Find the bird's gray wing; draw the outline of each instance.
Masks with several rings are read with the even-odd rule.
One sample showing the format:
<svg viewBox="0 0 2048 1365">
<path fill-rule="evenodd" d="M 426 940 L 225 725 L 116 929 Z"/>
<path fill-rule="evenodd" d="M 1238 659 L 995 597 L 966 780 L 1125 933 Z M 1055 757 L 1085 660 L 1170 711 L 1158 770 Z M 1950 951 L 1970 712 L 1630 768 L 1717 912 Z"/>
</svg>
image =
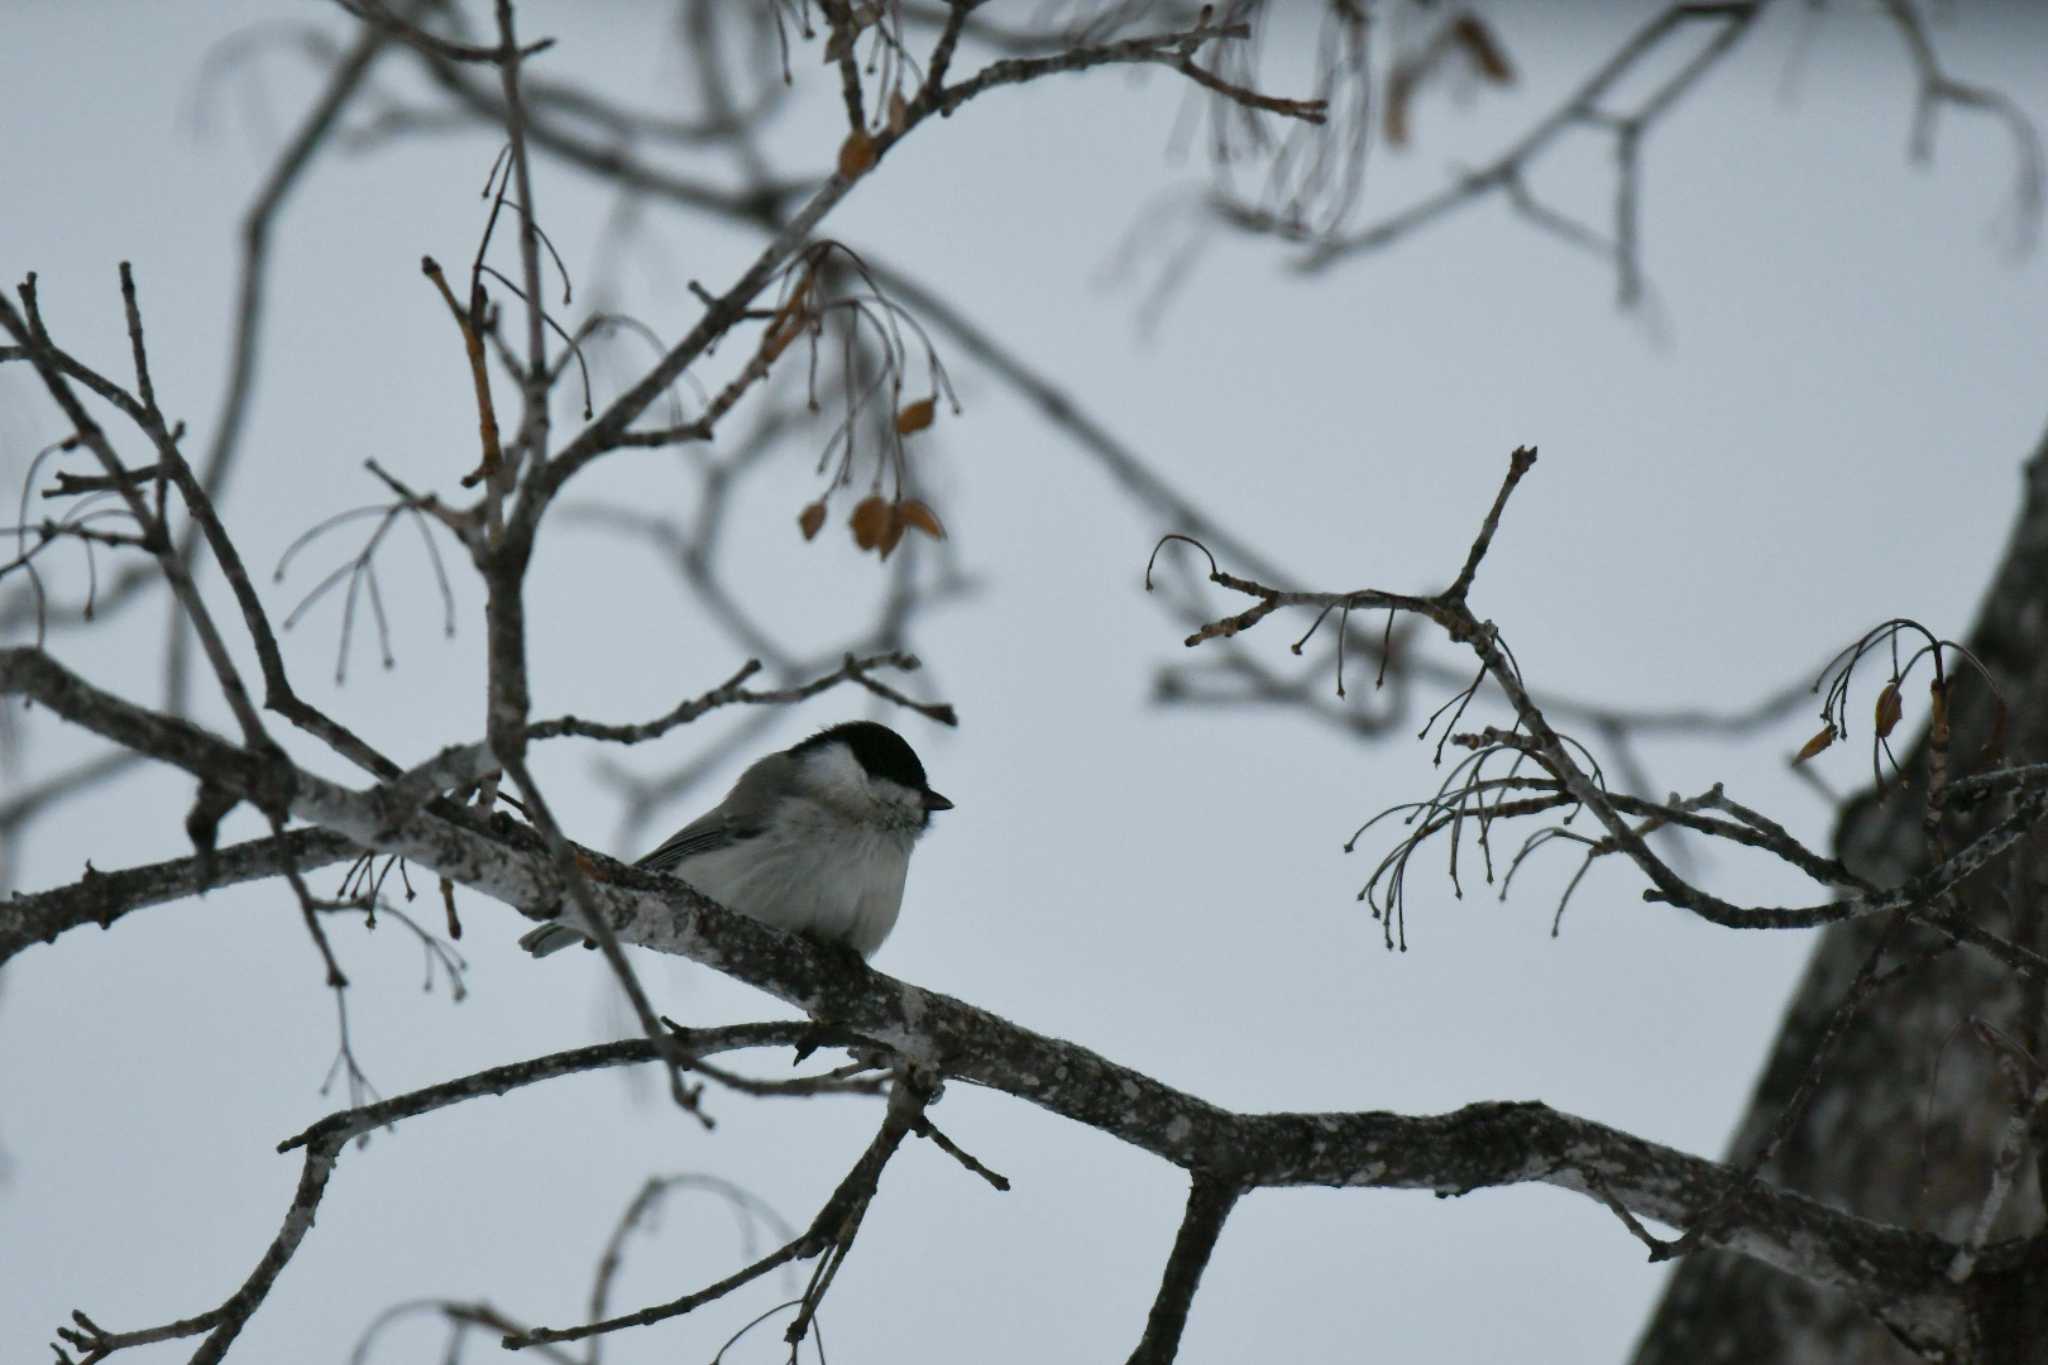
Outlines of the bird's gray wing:
<svg viewBox="0 0 2048 1365">
<path fill-rule="evenodd" d="M 636 866 L 653 871 L 671 871 L 689 857 L 730 846 L 762 834 L 781 792 L 787 790 L 796 764 L 785 753 L 766 756 L 748 768 L 722 803 L 689 824 L 637 862 Z"/>
</svg>

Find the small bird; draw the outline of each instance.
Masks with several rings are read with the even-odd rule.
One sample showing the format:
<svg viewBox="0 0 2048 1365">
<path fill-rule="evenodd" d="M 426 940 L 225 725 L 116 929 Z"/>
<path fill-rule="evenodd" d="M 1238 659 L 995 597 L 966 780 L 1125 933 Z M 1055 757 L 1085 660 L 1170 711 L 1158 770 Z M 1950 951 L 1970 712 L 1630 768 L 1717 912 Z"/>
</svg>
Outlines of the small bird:
<svg viewBox="0 0 2048 1365">
<path fill-rule="evenodd" d="M 750 765 L 723 801 L 639 860 L 637 867 L 672 874 L 721 905 L 777 928 L 848 946 L 867 959 L 879 948 L 898 918 L 912 847 L 935 813 L 955 804 L 930 788 L 921 761 L 900 734 L 877 722 L 857 721 L 836 725 Z M 524 934 L 519 943 L 538 958 L 587 938 L 579 930 L 557 921 Z"/>
</svg>

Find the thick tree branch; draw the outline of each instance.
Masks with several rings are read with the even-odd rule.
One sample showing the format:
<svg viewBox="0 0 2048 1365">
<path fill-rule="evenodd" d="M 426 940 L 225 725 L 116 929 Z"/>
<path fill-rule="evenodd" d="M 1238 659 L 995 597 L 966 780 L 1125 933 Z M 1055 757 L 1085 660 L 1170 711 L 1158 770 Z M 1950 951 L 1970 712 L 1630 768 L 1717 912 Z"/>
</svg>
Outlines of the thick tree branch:
<svg viewBox="0 0 2048 1365">
<path fill-rule="evenodd" d="M 1945 1272 L 1958 1249 L 1939 1239 L 1873 1224 L 1762 1184 L 1727 1197 L 1730 1169 L 1537 1104 L 1483 1104 L 1434 1118 L 1377 1113 L 1234 1114 L 1070 1043 L 1041 1035 L 964 1003 L 873 972 L 707 902 L 677 881 L 601 860 L 605 881 L 589 880 L 589 896 L 621 941 L 684 956 L 748 982 L 835 1026 L 851 1029 L 945 1076 L 997 1089 L 1139 1147 L 1187 1170 L 1227 1171 L 1240 1186 L 1311 1185 L 1424 1189 L 1457 1194 L 1494 1185 L 1540 1181 L 1594 1197 L 1602 1187 L 1638 1216 L 1682 1227 L 1726 1197 L 1714 1243 L 1807 1279 L 1888 1302 L 1887 1320 L 1930 1340 L 1959 1339 L 1962 1309 Z M 149 715 L 84 683 L 35 650 L 0 651 L 0 692 L 32 696 L 65 718 L 219 782 L 292 789 L 291 813 L 366 847 L 397 855 L 539 917 L 553 913 L 562 896 L 561 879 L 536 841 L 506 828 L 488 834 L 423 808 L 395 820 L 382 789 L 353 793 L 305 773 L 281 772 L 188 723 Z M 1994 1246 L 1984 1262 L 2002 1263 Z"/>
<path fill-rule="evenodd" d="M 89 868 L 79 882 L 30 895 L 18 894 L 0 905 L 0 966 L 35 942 L 49 943 L 68 931 L 91 923 L 105 929 L 130 912 L 224 886 L 280 875 L 290 866 L 306 872 L 356 856 L 361 850 L 348 840 L 318 829 L 297 829 L 285 835 L 253 840 L 214 851 L 210 856 L 193 856 L 109 872 Z"/>
<path fill-rule="evenodd" d="M 271 815 L 276 835 L 213 855 L 102 875 L 0 907 L 0 963 L 31 942 L 214 883 L 285 872 L 312 913 L 301 867 L 365 850 L 402 857 L 540 919 L 569 912 L 590 927 L 632 991 L 621 941 L 688 956 L 760 986 L 828 1025 L 766 1026 L 780 1042 L 849 1036 L 903 1064 L 881 1130 L 806 1233 L 711 1288 L 664 1305 L 571 1328 L 507 1331 L 510 1345 L 572 1340 L 686 1311 L 795 1258 L 819 1258 L 789 1338 L 799 1342 L 858 1229 L 885 1165 L 907 1134 L 920 1133 L 1001 1186 L 924 1117 L 935 1091 L 908 1083 L 913 1069 L 995 1088 L 1138 1146 L 1191 1172 L 1189 1204 L 1135 1360 L 1171 1359 L 1206 1261 L 1235 1202 L 1246 1189 L 1288 1184 L 1428 1188 L 1442 1194 L 1540 1180 L 1602 1200 L 1653 1247 L 1643 1219 L 1691 1227 L 1693 1238 L 1848 1293 L 1901 1337 L 1930 1352 L 1960 1351 L 1983 1278 L 2018 1274 L 2024 1255 L 1990 1237 L 2007 1185 L 1995 1180 L 1979 1225 L 1959 1243 L 1855 1218 L 1751 1179 L 1753 1167 L 1709 1163 L 1534 1104 L 1483 1104 L 1445 1115 L 1231 1113 L 1068 1043 L 872 972 L 725 912 L 673 881 L 586 856 L 570 842 L 526 768 L 530 741 L 566 734 L 627 743 L 656 736 L 719 705 L 794 699 L 845 680 L 946 721 L 951 708 L 916 703 L 864 673 L 876 662 L 847 654 L 839 672 L 765 693 L 743 687 L 754 668 L 640 726 L 530 720 L 523 590 L 541 520 L 567 481 L 601 455 L 634 445 L 712 437 L 722 417 L 767 377 L 781 348 L 760 350 L 695 421 L 631 431 L 648 406 L 743 323 L 771 316 L 755 300 L 803 267 L 819 220 L 914 126 L 988 89 L 1111 62 L 1164 65 L 1248 110 L 1321 122 L 1322 102 L 1268 98 L 1195 61 L 1203 45 L 1248 36 L 1238 9 L 1171 19 L 1186 31 L 1109 43 L 1128 19 L 946 84 L 973 3 L 951 3 L 921 91 L 882 118 L 882 93 L 903 87 L 883 64 L 870 143 L 852 43 L 876 16 L 827 0 L 855 134 L 867 144 L 785 221 L 792 184 L 777 184 L 743 151 L 752 189 L 718 197 L 721 210 L 768 229 L 769 246 L 700 321 L 640 382 L 559 451 L 549 450 L 547 396 L 567 364 L 548 365 L 528 144 L 548 149 L 551 133 L 530 119 L 520 62 L 546 45 L 518 45 L 510 0 L 496 0 L 498 43 L 490 48 L 440 39 L 369 0 L 340 0 L 373 25 L 264 194 L 267 216 L 356 86 L 380 35 L 395 34 L 423 51 L 437 76 L 454 61 L 496 66 L 499 92 L 462 78 L 508 133 L 519 221 L 526 357 L 489 333 L 527 399 L 521 437 L 489 499 L 493 535 L 471 543 L 491 595 L 487 737 L 407 773 L 293 697 L 260 608 L 206 493 L 228 469 L 252 364 L 265 220 L 251 214 L 233 382 L 215 454 L 195 478 L 159 414 L 130 282 L 126 291 L 141 425 L 158 445 L 156 528 L 164 530 L 163 487 L 175 483 L 194 519 L 174 557 L 189 567 L 198 537 L 213 543 L 255 638 L 273 708 L 326 740 L 381 780 L 353 791 L 296 768 L 262 733 L 185 578 L 181 596 L 243 727 L 239 744 L 92 688 L 37 650 L 0 650 L 0 693 L 31 697 L 72 722 L 200 778 L 204 803 L 250 799 Z M 1651 897 L 1752 926 L 1849 906 L 1925 913 L 2024 972 L 2041 966 L 2040 954 L 1964 918 L 1959 885 L 2035 828 L 2048 807 L 2048 785 L 2016 781 L 2001 816 L 1923 877 L 1886 893 L 1797 844 L 1782 828 L 1726 800 L 1658 803 L 1614 794 L 1584 748 L 1552 729 L 1496 629 L 1465 601 L 1503 507 L 1534 452 L 1518 457 L 1456 580 L 1439 595 L 1287 593 L 1212 569 L 1211 581 L 1259 599 L 1249 609 L 1203 627 L 1188 643 L 1236 635 L 1286 606 L 1348 611 L 1363 605 L 1423 615 L 1478 654 L 1481 675 L 1453 701 L 1460 710 L 1489 678 L 1515 707 L 1516 729 L 1481 739 L 1541 765 L 1551 780 L 1519 798 L 1517 814 L 1593 804 L 1605 831 L 1587 857 L 1622 852 L 1651 878 Z M 386 1122 L 597 1065 L 662 1059 L 757 1093 L 807 1093 L 849 1085 L 841 1073 L 762 1084 L 709 1065 L 707 1039 L 657 1032 L 645 998 L 634 1000 L 651 1038 L 486 1072 L 326 1120 L 284 1146 L 305 1148 L 305 1171 L 277 1238 L 242 1288 L 210 1312 L 142 1332 L 109 1335 L 80 1313 L 63 1337 L 94 1360 L 127 1346 L 209 1332 L 198 1359 L 217 1359 L 260 1303 L 309 1228 L 336 1157 L 365 1123 Z M 1626 299 L 1636 288 L 1636 156 L 1644 130 L 1748 30 L 1755 4 L 1690 4 L 1672 7 L 1560 117 L 1613 134 L 1621 164 L 1614 239 Z M 1647 849 L 1646 836 L 1663 825 L 1690 828 L 1773 852 L 1818 879 L 1854 886 L 1857 899 L 1811 910 L 1741 911 L 1694 889 Z M 1594 98 L 1683 21 L 1705 16 L 1723 25 L 1631 115 L 1607 114 Z M 523 788 L 534 828 L 434 799 L 499 765 Z M 1478 196 L 1496 188 L 1531 218 L 1544 219 L 1513 163 L 1459 188 Z M 33 340 L 11 354 L 86 382 L 49 342 L 29 300 Z M 900 8 L 877 26 L 877 54 L 903 57 Z M 1029 391 L 1055 420 L 1088 425 L 1050 385 Z M 109 465 L 105 485 L 132 497 L 144 473 Z M 634 189 L 634 162 L 607 150 L 611 176 Z M 892 607 L 878 644 L 894 646 L 902 616 Z M 1473 779 L 1498 816 L 1505 789 Z M 1933 75 L 1923 97 L 1960 98 Z M 1424 829 L 1457 828 L 1464 806 Z M 501 498 L 516 494 L 509 523 L 497 524 Z M 1864 987 L 1891 980 L 1872 959 Z"/>
</svg>

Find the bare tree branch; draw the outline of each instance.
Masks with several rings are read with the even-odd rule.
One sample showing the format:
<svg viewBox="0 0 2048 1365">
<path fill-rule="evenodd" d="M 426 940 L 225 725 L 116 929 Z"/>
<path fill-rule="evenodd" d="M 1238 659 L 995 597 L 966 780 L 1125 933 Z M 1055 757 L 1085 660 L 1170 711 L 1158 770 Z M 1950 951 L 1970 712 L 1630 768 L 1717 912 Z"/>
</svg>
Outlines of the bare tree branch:
<svg viewBox="0 0 2048 1365">
<path fill-rule="evenodd" d="M 1385 1113 L 1233 1115 L 1074 1045 L 1038 1035 L 974 1007 L 892 980 L 715 906 L 670 879 L 597 860 L 607 880 L 587 881 L 589 897 L 620 939 L 710 965 L 953 1078 L 1001 1090 L 1190 1169 L 1226 1170 L 1241 1188 L 1307 1184 L 1429 1189 L 1455 1193 L 1534 1179 L 1593 1196 L 1595 1179 L 1638 1216 L 1684 1226 L 1728 1195 L 1727 1168 L 1534 1104 L 1484 1104 L 1443 1116 L 1415 1118 Z M 1945 1273 L 1956 1249 L 1938 1239 L 1870 1223 L 1758 1184 L 1731 1197 L 1711 1243 L 1860 1296 L 1878 1296 L 1887 1323 L 1927 1341 L 1958 1340 L 1965 1314 Z M 290 773 L 293 814 L 539 915 L 552 910 L 560 897 L 561 871 L 530 836 L 509 843 L 425 810 L 391 821 L 377 792 L 353 794 L 303 772 Z M 150 715 L 88 686 L 33 650 L 0 651 L 0 692 L 32 696 L 59 715 L 162 759 L 234 784 L 279 784 L 285 776 L 187 723 Z"/>
<path fill-rule="evenodd" d="M 1193 1175 L 1185 1214 L 1166 1265 L 1158 1292 L 1142 1339 L 1130 1358 L 1130 1365 L 1166 1365 L 1175 1359 L 1188 1314 L 1203 1271 L 1241 1190 L 1231 1183 L 1199 1172 Z"/>
<path fill-rule="evenodd" d="M 883 1170 L 915 1133 L 999 1191 L 1009 1184 L 932 1122 L 945 1079 L 997 1090 L 1119 1139 L 1190 1173 L 1182 1222 L 1133 1361 L 1174 1358 L 1205 1266 L 1237 1200 L 1249 1190 L 1289 1185 L 1429 1189 L 1441 1195 L 1538 1180 L 1600 1201 L 1657 1259 L 1715 1247 L 1842 1295 L 1900 1341 L 1931 1357 L 1962 1359 L 1983 1343 L 1990 1302 L 2023 1282 L 2043 1254 L 1998 1239 L 2038 1141 L 2040 1027 L 2012 1038 L 1979 1029 L 2013 1082 L 1982 1202 L 1930 1236 L 1905 1217 L 1864 1218 L 1773 1178 L 1778 1146 L 1819 1103 L 1825 1072 L 1851 1040 L 1849 1024 L 1879 992 L 1967 954 L 1997 967 L 2039 1012 L 2048 961 L 2031 890 L 2016 875 L 1998 908 L 1978 894 L 2048 818 L 2048 766 L 2033 761 L 1951 776 L 1946 658 L 1992 673 L 1957 643 L 1928 635 L 1902 668 L 1889 622 L 1853 646 L 1824 703 L 1829 739 L 1846 732 L 1848 673 L 1869 650 L 1893 647 L 1893 678 L 1878 698 L 1872 765 L 1880 776 L 1901 683 L 1931 650 L 1936 737 L 1923 746 L 1918 823 L 1930 856 L 1911 876 L 1852 870 L 1719 786 L 1657 800 L 1629 745 L 1639 735 L 1758 726 L 1782 714 L 1791 692 L 1730 716 L 1550 700 L 1525 679 L 1503 634 L 1468 599 L 1516 485 L 1536 460 L 1518 450 L 1462 564 L 1440 592 L 1298 592 L 1043 375 L 941 295 L 817 233 L 855 186 L 876 175 L 897 142 L 991 90 L 1112 65 L 1167 68 L 1215 110 L 1218 153 L 1270 156 L 1268 205 L 1214 193 L 1229 220 L 1309 246 L 1310 270 L 1393 241 L 1496 193 L 1516 214 L 1614 265 L 1624 305 L 1643 292 L 1640 173 L 1643 140 L 1752 28 L 1761 5 L 1673 4 L 1631 37 L 1504 154 L 1436 195 L 1356 232 L 1340 231 L 1361 188 L 1374 81 L 1365 7 L 1332 0 L 1316 62 L 1315 99 L 1266 95 L 1254 78 L 1260 0 L 1194 9 L 1146 0 L 1071 5 L 1066 27 L 985 19 L 977 2 L 806 3 L 746 9 L 693 0 L 679 16 L 704 90 L 687 117 L 646 113 L 526 69 L 553 41 L 521 42 L 513 0 L 494 0 L 481 42 L 455 6 L 336 0 L 363 28 L 348 50 L 318 39 L 313 52 L 332 68 L 244 221 L 231 375 L 209 452 L 189 462 L 158 397 L 134 279 L 120 271 L 133 384 L 118 383 L 52 341 L 29 281 L 0 359 L 32 367 L 100 473 L 59 472 L 45 497 L 119 497 L 133 528 L 24 513 L 14 561 L 34 593 L 0 603 L 0 622 L 38 622 L 37 647 L 0 650 L 0 689 L 122 747 L 0 801 L 0 833 L 131 765 L 174 767 L 199 785 L 187 822 L 196 856 L 100 874 L 0 905 L 0 955 L 211 886 L 283 876 L 327 964 L 342 1014 L 341 1064 L 355 1069 L 325 916 L 378 906 L 376 858 L 438 878 L 454 932 L 454 887 L 485 894 L 541 921 L 567 914 L 602 947 L 645 1037 L 493 1069 L 332 1115 L 281 1146 L 305 1166 L 277 1234 L 240 1287 L 196 1317 L 110 1333 L 81 1312 L 59 1331 L 61 1361 L 202 1334 L 196 1360 L 219 1360 L 310 1230 L 336 1160 L 373 1128 L 575 1072 L 657 1061 L 678 1100 L 708 1125 L 696 1076 L 748 1097 L 888 1094 L 878 1131 L 808 1226 L 705 1289 L 613 1314 L 607 1295 L 632 1206 L 600 1264 L 587 1323 L 532 1328 L 484 1303 L 423 1301 L 461 1333 L 483 1327 L 559 1361 L 557 1344 L 686 1314 L 780 1268 L 813 1261 L 784 1339 L 796 1351 L 876 1198 Z M 796 519 L 816 535 L 833 489 L 854 484 L 857 438 L 875 467 L 849 529 L 886 557 L 908 527 L 945 533 L 911 480 L 903 437 L 960 408 L 926 323 L 953 339 L 1097 459 L 1139 504 L 1167 514 L 1207 553 L 1207 581 L 1251 600 L 1212 616 L 1183 557 L 1171 580 L 1209 670 L 1161 676 L 1181 697 L 1288 704 L 1365 735 L 1385 729 L 1420 682 L 1453 688 L 1431 728 L 1451 774 L 1426 798 L 1400 807 L 1411 831 L 1382 860 L 1390 944 L 1409 858 L 1427 839 L 1462 847 L 1494 876 L 1490 833 L 1503 820 L 1545 822 L 1513 858 L 1556 842 L 1594 861 L 1619 855 L 1649 882 L 1647 898 L 1723 925 L 1793 929 L 1882 917 L 1884 927 L 1805 1057 L 1789 1101 L 1739 1160 L 1711 1163 L 1537 1104 L 1481 1103 L 1445 1115 L 1229 1112 L 1072 1044 L 870 970 L 706 901 L 678 880 L 625 867 L 573 843 L 531 770 L 532 742 L 570 736 L 631 746 L 728 707 L 795 703 L 849 682 L 896 706 L 952 725 L 951 705 L 912 698 L 879 675 L 918 668 L 908 624 L 920 609 L 964 589 L 952 547 L 934 544 L 884 574 L 871 619 L 838 644 L 787 644 L 749 613 L 745 588 L 714 556 L 730 484 L 817 410 L 821 351 L 839 402 L 817 475 L 827 488 Z M 371 468 L 398 500 L 362 513 L 435 519 L 468 550 L 487 595 L 483 735 L 406 769 L 293 691 L 270 621 L 217 506 L 240 445 L 260 348 L 270 231 L 289 192 L 358 105 L 357 145 L 480 120 L 503 132 L 466 302 L 429 269 L 464 332 L 483 460 L 471 507 Z M 716 629 L 754 658 L 723 683 L 640 723 L 531 718 L 529 573 L 541 524 L 568 483 L 610 453 L 696 444 L 697 525 L 656 538 Z M 579 322 L 549 312 L 535 162 L 552 155 L 617 187 L 615 233 L 649 195 L 758 232 L 757 253 L 719 292 L 689 281 L 704 310 L 679 342 L 601 309 Z M 162 578 L 172 591 L 168 705 L 153 710 L 89 684 L 42 647 L 45 621 L 77 622 Z M 779 44 L 822 41 L 847 134 L 830 175 L 776 176 L 763 118 L 783 101 L 771 47 L 728 63 L 734 23 Z M 658 1017 L 620 948 L 633 944 L 703 962 L 800 1008 L 806 1021 L 684 1030 Z M 2016 204 L 2030 236 L 2039 218 L 2042 153 L 2018 102 L 1947 76 L 1907 0 L 1886 0 L 1920 80 L 1917 149 L 1943 104 L 1986 112 L 2010 126 L 2019 149 Z M 1679 830 L 1771 855 L 1829 890 L 1810 906 L 1744 907 L 1701 886 L 1650 839 Z M 267 728 L 195 583 L 202 539 L 226 578 L 265 680 L 263 705 L 350 760 L 373 780 L 356 790 L 320 777 L 285 754 Z M 1335 612 L 1337 697 L 1348 647 L 1377 663 L 1395 693 L 1366 707 L 1312 696 L 1328 673 L 1273 669 L 1236 638 L 1283 610 L 1317 612 L 1295 654 Z M 1617 162 L 1611 229 L 1596 232 L 1535 194 L 1529 172 L 1568 129 L 1611 138 Z M 83 607 L 48 610 L 35 556 L 65 541 L 87 552 L 142 549 L 102 594 L 96 569 Z M 448 108 L 415 108 L 368 89 L 375 57 L 395 41 L 415 54 Z M 846 1066 L 770 1080 L 709 1060 L 727 1049 L 852 1050 Z M 593 417 L 605 336 L 626 325 L 652 341 L 657 356 Z M 181 720 L 196 638 L 235 719 L 236 739 Z M 724 182 L 675 173 L 643 155 L 651 144 L 728 153 L 738 168 Z M 1446 15 L 1423 65 L 1462 41 L 1481 64 L 1506 67 L 1470 14 Z M 129 466 L 91 416 L 96 397 L 135 425 L 151 462 Z M 1478 668 L 1410 654 L 1408 615 L 1470 652 Z M 271 836 L 215 850 L 219 822 L 239 802 L 269 820 Z M 521 396 L 517 432 L 500 441 L 490 386 L 493 357 Z M 557 383 L 585 388 L 582 425 L 557 437 L 549 408 Z M 640 784 L 636 815 L 723 752 L 704 747 L 678 775 Z M 518 268 L 485 259 L 505 209 L 516 223 Z M 1513 723 L 1464 727 L 1483 690 L 1505 698 Z M 332 899 L 313 891 L 312 868 L 359 858 Z M 340 573 L 362 571 L 382 630 L 375 539 Z M 1402 117 L 1418 69 L 1396 62 L 1387 117 Z M 699 374 L 718 346 L 741 348 L 720 382 Z M 1352 647 L 1349 615 L 1360 608 L 1387 614 Z M 501 773 L 526 824 L 496 809 Z M 1332 212 L 1304 227 L 1304 199 L 1325 196 Z M 1004 54 L 958 75 L 976 44 Z M 1618 94 L 1665 58 L 1624 111 Z M 928 396 L 904 385 L 922 353 Z M 1603 756 L 1558 726 L 1584 723 Z"/>
<path fill-rule="evenodd" d="M 36 942 L 49 943 L 67 931 L 91 924 L 107 929 L 130 912 L 224 886 L 281 875 L 288 866 L 304 872 L 357 856 L 358 847 L 343 838 L 315 829 L 297 829 L 285 835 L 257 839 L 200 855 L 109 872 L 89 868 L 77 883 L 31 895 L 16 894 L 0 906 L 0 965 Z"/>
</svg>

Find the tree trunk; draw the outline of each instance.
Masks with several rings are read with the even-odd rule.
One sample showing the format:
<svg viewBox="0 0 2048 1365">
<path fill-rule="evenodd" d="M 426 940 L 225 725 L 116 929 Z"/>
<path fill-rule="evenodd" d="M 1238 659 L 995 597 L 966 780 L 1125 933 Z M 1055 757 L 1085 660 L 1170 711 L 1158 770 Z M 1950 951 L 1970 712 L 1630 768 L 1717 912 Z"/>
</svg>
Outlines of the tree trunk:
<svg viewBox="0 0 2048 1365">
<path fill-rule="evenodd" d="M 2044 991 L 1975 949 L 1954 947 L 1873 997 L 1846 1032 L 1815 1093 L 1762 1172 L 1770 1180 L 1866 1217 L 1962 1241 L 1983 1204 L 1998 1140 L 2019 1099 L 1995 1045 L 1973 1025 L 1985 1024 L 2042 1058 Z M 1635 1364 L 1901 1362 L 1917 1359 L 1853 1300 L 1724 1253 L 1705 1251 L 1680 1263 L 1635 1352 Z M 2023 507 L 1968 644 L 1994 678 L 2008 705 L 2005 762 L 2048 761 L 2048 439 L 2023 469 Z M 1874 916 L 1829 928 L 1821 938 L 1729 1150 L 1738 1165 L 1754 1156 L 1800 1083 L 1849 983 L 1888 929 Z M 1930 854 L 1922 822 L 1930 740 L 1924 730 L 1904 762 L 1908 783 L 1848 801 L 1835 833 L 1836 852 L 1854 871 L 1888 885 L 1928 865 Z M 2039 1242 L 2016 1265 L 1976 1274 L 1977 1360 L 2048 1362 L 2048 1258 Z M 2048 920 L 2041 893 L 2048 880 L 2048 841 L 2037 833 L 1966 885 L 1959 899 L 1964 916 L 2016 942 L 2048 952 Z M 1995 706 L 1981 679 L 1966 674 L 1951 687 L 1950 770 L 1956 777 L 1989 764 L 1982 756 L 1993 735 Z M 2030 1237 L 2043 1229 L 2040 1123 L 1990 1240 Z M 1944 823 L 1951 849 L 2003 814 L 1996 802 Z M 1904 924 L 1894 934 L 1889 962 L 1943 943 L 1935 930 Z M 1887 659 L 1876 664 L 1858 695 L 1875 697 Z"/>
</svg>

